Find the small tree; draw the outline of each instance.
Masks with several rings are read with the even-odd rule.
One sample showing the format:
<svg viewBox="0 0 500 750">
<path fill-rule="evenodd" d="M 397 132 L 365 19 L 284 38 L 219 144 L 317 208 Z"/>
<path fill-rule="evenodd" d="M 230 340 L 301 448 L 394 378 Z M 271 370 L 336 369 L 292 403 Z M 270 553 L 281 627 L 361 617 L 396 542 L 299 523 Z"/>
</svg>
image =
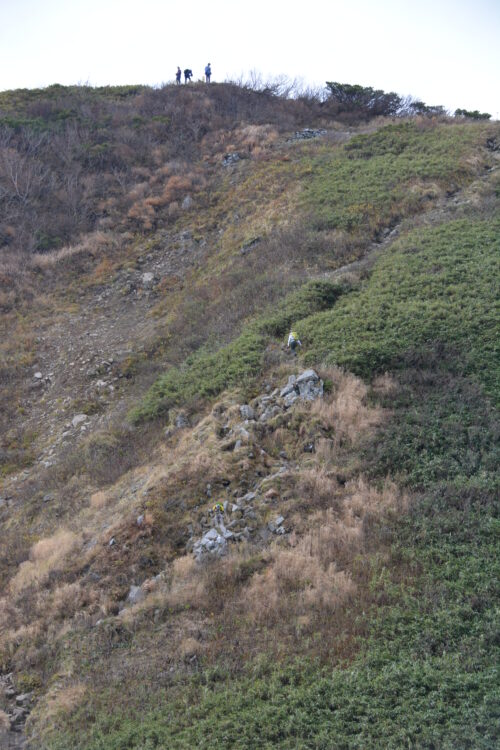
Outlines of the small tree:
<svg viewBox="0 0 500 750">
<path fill-rule="evenodd" d="M 338 114 L 348 113 L 365 118 L 380 116 L 393 116 L 399 113 L 402 103 L 402 98 L 394 92 L 386 92 L 363 86 L 336 82 L 327 82 L 326 85 L 330 93 L 329 101 L 336 105 Z"/>
<path fill-rule="evenodd" d="M 471 111 L 459 108 L 455 110 L 454 117 L 460 117 L 467 118 L 477 120 L 487 120 L 491 119 L 491 114 L 484 112 L 482 113 L 477 110 Z"/>
</svg>

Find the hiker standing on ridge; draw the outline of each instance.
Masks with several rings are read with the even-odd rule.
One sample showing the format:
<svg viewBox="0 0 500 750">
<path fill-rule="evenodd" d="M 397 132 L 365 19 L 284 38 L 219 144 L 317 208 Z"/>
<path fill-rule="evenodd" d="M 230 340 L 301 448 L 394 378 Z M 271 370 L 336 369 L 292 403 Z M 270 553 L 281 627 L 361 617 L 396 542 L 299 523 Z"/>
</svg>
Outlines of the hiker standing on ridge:
<svg viewBox="0 0 500 750">
<path fill-rule="evenodd" d="M 184 76 L 185 84 L 189 83 L 193 75 L 193 73 L 191 69 L 185 69 L 184 72 Z"/>
<path fill-rule="evenodd" d="M 176 85 L 180 85 L 181 83 L 181 77 L 182 73 L 180 68 L 178 65 L 175 78 L 176 84 Z"/>
<path fill-rule="evenodd" d="M 296 350 L 297 346 L 301 347 L 302 345 L 296 332 L 291 330 L 288 337 L 287 347 L 291 350 L 292 354 L 296 355 Z"/>
<path fill-rule="evenodd" d="M 212 64 L 208 63 L 205 68 L 206 83 L 210 83 L 211 79 L 211 65 Z"/>
</svg>

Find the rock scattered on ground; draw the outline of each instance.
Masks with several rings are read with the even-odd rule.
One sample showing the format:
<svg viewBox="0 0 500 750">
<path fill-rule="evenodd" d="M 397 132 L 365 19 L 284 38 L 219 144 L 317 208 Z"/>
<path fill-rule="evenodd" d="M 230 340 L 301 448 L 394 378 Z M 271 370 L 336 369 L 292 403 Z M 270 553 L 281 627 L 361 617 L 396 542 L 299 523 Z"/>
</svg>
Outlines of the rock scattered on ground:
<svg viewBox="0 0 500 750">
<path fill-rule="evenodd" d="M 279 456 L 284 464 L 278 466 L 276 471 L 265 476 L 256 482 L 253 490 L 241 495 L 236 489 L 233 494 L 234 502 L 224 501 L 223 511 L 206 509 L 199 512 L 198 518 L 188 525 L 189 542 L 186 551 L 192 552 L 198 563 L 228 554 L 229 544 L 245 540 L 268 541 L 272 535 L 283 535 L 287 533 L 282 515 L 277 516 L 273 521 L 265 522 L 266 511 L 279 497 L 278 491 L 270 485 L 276 480 L 281 480 L 288 470 L 288 457 L 283 451 Z M 251 404 L 239 405 L 239 412 L 244 422 L 233 425 L 227 424 L 220 427 L 221 450 L 255 449 L 254 432 L 258 425 L 266 422 L 283 413 L 296 402 L 314 400 L 323 396 L 323 382 L 314 370 L 308 369 L 297 375 L 291 375 L 285 387 L 274 389 L 269 385 L 264 393 L 252 400 Z M 211 485 L 207 485 L 206 495 L 210 498 L 212 494 Z M 249 458 L 254 456 L 253 450 L 247 454 Z M 312 443 L 310 450 L 315 450 Z M 309 445 L 303 449 L 309 450 Z"/>
<path fill-rule="evenodd" d="M 289 141 L 306 140 L 320 137 L 326 134 L 328 132 L 323 129 L 304 128 L 304 129 L 295 132 L 295 133 L 292 137 L 288 139 Z"/>
<path fill-rule="evenodd" d="M 240 155 L 236 152 L 232 152 L 234 153 L 229 153 L 227 154 L 223 157 L 222 162 L 223 166 L 227 167 L 232 165 L 236 163 L 241 159 Z"/>
<path fill-rule="evenodd" d="M 10 726 L 3 731 L 0 726 L 0 740 L 2 748 L 20 748 L 24 746 L 24 742 L 20 736 L 23 733 L 25 724 L 31 710 L 33 699 L 33 692 L 19 692 L 14 683 L 13 673 L 9 673 L 4 675 L 0 675 L 0 705 L 5 713 Z"/>
</svg>

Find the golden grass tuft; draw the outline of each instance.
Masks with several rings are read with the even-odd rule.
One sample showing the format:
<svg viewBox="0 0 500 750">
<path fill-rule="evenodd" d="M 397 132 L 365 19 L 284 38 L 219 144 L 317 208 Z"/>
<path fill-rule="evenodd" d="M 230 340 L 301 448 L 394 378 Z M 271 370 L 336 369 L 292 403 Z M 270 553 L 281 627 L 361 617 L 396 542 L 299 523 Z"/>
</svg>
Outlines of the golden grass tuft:
<svg viewBox="0 0 500 750">
<path fill-rule="evenodd" d="M 90 502 L 91 507 L 97 510 L 105 507 L 110 501 L 110 499 L 105 491 L 97 491 L 91 495 Z"/>
<path fill-rule="evenodd" d="M 311 612 L 318 614 L 333 611 L 355 592 L 355 585 L 351 579 L 349 573 L 338 569 L 335 561 L 323 561 L 323 547 L 328 545 L 328 534 L 332 531 L 323 529 L 322 536 L 314 532 L 307 534 L 299 540 L 296 547 L 287 549 L 277 548 L 272 552 L 272 562 L 265 571 L 254 576 L 242 599 L 242 605 L 253 621 L 261 625 L 277 624 L 282 618 L 295 619 Z"/>
<path fill-rule="evenodd" d="M 79 536 L 68 530 L 60 530 L 52 536 L 41 540 L 33 545 L 30 552 L 30 559 L 20 564 L 18 571 L 11 581 L 9 587 L 12 594 L 17 594 L 27 587 L 33 584 L 41 586 L 48 580 L 50 574 L 58 569 L 62 569 L 69 555 L 74 552 L 80 544 L 81 540 Z"/>
<path fill-rule="evenodd" d="M 46 708 L 45 717 L 55 717 L 61 714 L 67 715 L 74 711 L 77 706 L 81 703 L 86 691 L 84 684 L 79 683 L 72 685 L 66 685 L 61 688 L 54 688 L 48 695 L 46 701 Z"/>
<path fill-rule="evenodd" d="M 203 644 L 199 642 L 199 641 L 192 637 L 185 637 L 179 645 L 178 651 L 183 660 L 191 659 L 200 655 L 204 650 Z"/>
<path fill-rule="evenodd" d="M 86 235 L 78 244 L 66 246 L 54 251 L 47 253 L 34 253 L 31 257 L 31 264 L 32 268 L 40 270 L 45 270 L 55 266 L 67 259 L 82 254 L 98 255 L 107 250 L 116 247 L 117 243 L 116 237 L 110 232 L 96 231 Z"/>
<path fill-rule="evenodd" d="M 307 469 L 302 470 L 299 474 L 299 488 L 304 501 L 307 506 L 311 508 L 320 507 L 330 507 L 338 501 L 339 491 L 336 475 L 323 466 L 318 466 L 317 464 Z"/>
<path fill-rule="evenodd" d="M 382 409 L 365 405 L 368 387 L 360 379 L 349 373 L 344 372 L 338 368 L 332 368 L 325 372 L 325 376 L 330 378 L 333 382 L 333 393 L 325 399 L 319 399 L 314 402 L 311 410 L 319 419 L 324 428 L 334 430 L 334 441 L 336 446 L 347 444 L 355 445 L 361 435 L 381 423 L 383 415 Z"/>
<path fill-rule="evenodd" d="M 65 583 L 49 592 L 44 590 L 39 593 L 36 600 L 36 609 L 38 614 L 51 621 L 69 619 L 89 605 L 96 602 L 98 598 L 97 593 L 88 587 L 84 587 L 77 581 L 72 583 Z"/>
<path fill-rule="evenodd" d="M 7 713 L 2 710 L 0 710 L 0 731 L 5 731 L 10 729 L 10 721 L 8 716 Z"/>
<path fill-rule="evenodd" d="M 195 607 L 201 606 L 205 599 L 206 589 L 202 571 L 192 556 L 183 556 L 176 559 L 172 565 L 172 577 L 169 591 L 166 595 L 166 602 L 169 607 L 176 608 L 188 605 Z"/>
</svg>

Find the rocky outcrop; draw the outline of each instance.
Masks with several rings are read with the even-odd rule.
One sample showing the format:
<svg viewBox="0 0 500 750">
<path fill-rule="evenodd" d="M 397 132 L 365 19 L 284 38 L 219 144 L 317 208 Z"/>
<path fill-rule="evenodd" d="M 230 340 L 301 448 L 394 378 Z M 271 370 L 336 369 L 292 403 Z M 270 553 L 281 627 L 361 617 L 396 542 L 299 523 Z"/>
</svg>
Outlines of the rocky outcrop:
<svg viewBox="0 0 500 750">
<path fill-rule="evenodd" d="M 24 741 L 23 734 L 25 724 L 31 710 L 33 699 L 33 692 L 21 692 L 15 687 L 13 673 L 4 675 L 0 675 L 0 708 L 5 719 L 5 727 L 0 721 L 0 746 L 3 748 L 20 748 L 24 747 Z"/>
<path fill-rule="evenodd" d="M 292 137 L 288 139 L 288 141 L 307 140 L 317 138 L 324 135 L 328 132 L 323 129 L 304 128 L 300 131 L 296 131 Z"/>
<path fill-rule="evenodd" d="M 252 491 L 239 495 L 236 489 L 233 494 L 234 502 L 224 501 L 222 509 L 202 509 L 189 525 L 187 551 L 192 553 L 198 562 L 222 557 L 228 553 L 230 545 L 244 540 L 265 543 L 274 535 L 280 536 L 287 533 L 285 519 L 281 514 L 269 521 L 269 511 L 279 495 L 273 484 L 281 481 L 289 470 L 289 461 L 284 453 L 274 471 L 256 481 Z M 323 382 L 314 370 L 308 369 L 297 375 L 291 375 L 285 387 L 271 389 L 252 400 L 250 404 L 239 405 L 239 413 L 244 421 L 224 424 L 219 428 L 220 449 L 224 451 L 239 451 L 245 449 L 250 459 L 260 449 L 257 434 L 264 429 L 267 422 L 284 413 L 296 402 L 314 400 L 323 396 Z M 211 487 L 207 485 L 207 497 L 211 497 Z M 309 450 L 309 444 L 303 450 Z"/>
</svg>

